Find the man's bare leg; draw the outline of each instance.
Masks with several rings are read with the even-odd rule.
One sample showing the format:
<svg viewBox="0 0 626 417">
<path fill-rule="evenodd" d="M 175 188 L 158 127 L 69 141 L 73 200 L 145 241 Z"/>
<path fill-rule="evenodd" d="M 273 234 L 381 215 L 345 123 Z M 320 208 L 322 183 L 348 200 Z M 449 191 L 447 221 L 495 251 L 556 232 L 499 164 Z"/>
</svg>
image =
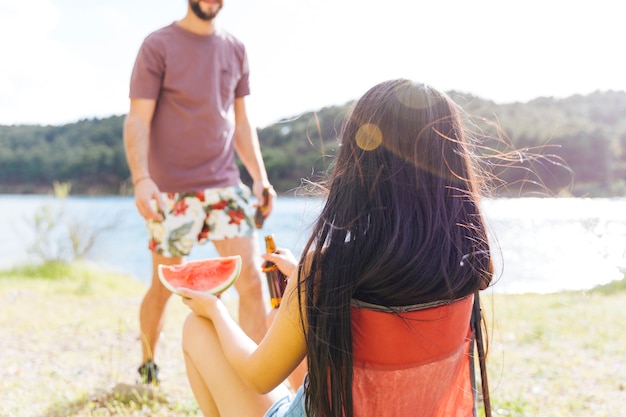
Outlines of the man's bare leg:
<svg viewBox="0 0 626 417">
<path fill-rule="evenodd" d="M 239 295 L 239 323 L 242 329 L 250 338 L 259 343 L 267 331 L 266 320 L 266 308 L 263 297 L 262 288 L 263 274 L 261 270 L 262 257 L 260 257 L 259 246 L 255 236 L 226 239 L 213 242 L 220 256 L 227 256 L 240 255 L 242 259 L 242 269 L 239 277 L 235 283 L 235 287 Z"/>
<path fill-rule="evenodd" d="M 172 293 L 162 285 L 159 279 L 157 269 L 159 264 L 165 264 L 169 265 L 182 263 L 183 258 L 179 257 L 175 258 L 168 258 L 153 252 L 152 257 L 152 264 L 153 268 L 151 285 L 145 295 L 141 304 L 139 317 L 142 343 L 142 364 L 149 360 L 154 360 L 156 346 L 163 327 L 166 305 Z"/>
</svg>

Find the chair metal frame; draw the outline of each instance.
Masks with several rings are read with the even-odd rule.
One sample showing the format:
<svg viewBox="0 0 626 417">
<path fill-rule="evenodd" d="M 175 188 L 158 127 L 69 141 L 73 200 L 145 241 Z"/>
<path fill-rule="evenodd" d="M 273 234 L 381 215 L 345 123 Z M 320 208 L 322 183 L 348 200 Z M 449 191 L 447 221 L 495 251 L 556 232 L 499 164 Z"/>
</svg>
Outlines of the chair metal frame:
<svg viewBox="0 0 626 417">
<path fill-rule="evenodd" d="M 487 373 L 485 347 L 482 331 L 482 310 L 480 305 L 479 290 L 474 295 L 474 301 L 471 319 L 472 341 L 472 345 L 470 349 L 470 365 L 471 381 L 475 399 L 478 399 L 478 391 L 476 381 L 474 346 L 475 344 L 479 365 L 480 371 L 481 389 L 484 407 L 485 417 L 492 417 Z M 475 404 L 474 411 L 474 416 L 477 417 L 477 408 Z"/>
</svg>

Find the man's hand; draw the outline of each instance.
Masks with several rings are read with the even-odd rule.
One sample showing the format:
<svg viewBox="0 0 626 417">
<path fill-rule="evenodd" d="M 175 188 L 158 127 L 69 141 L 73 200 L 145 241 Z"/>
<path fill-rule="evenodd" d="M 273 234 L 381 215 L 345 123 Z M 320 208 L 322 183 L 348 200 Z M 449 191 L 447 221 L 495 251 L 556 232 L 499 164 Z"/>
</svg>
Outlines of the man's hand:
<svg viewBox="0 0 626 417">
<path fill-rule="evenodd" d="M 161 198 L 160 191 L 156 184 L 155 184 L 151 178 L 146 177 L 138 180 L 135 184 L 135 203 L 141 216 L 148 220 L 162 221 L 164 218 L 162 214 L 165 210 L 165 206 Z M 156 201 L 159 212 L 155 211 L 151 203 L 152 199 Z"/>
<path fill-rule="evenodd" d="M 257 205 L 263 207 L 262 211 L 265 219 L 269 216 L 273 209 L 273 205 L 277 195 L 275 191 L 271 185 L 256 180 L 253 184 L 253 193 L 256 197 L 258 202 Z M 263 192 L 265 188 L 268 188 L 267 198 L 264 197 L 264 192 Z"/>
</svg>

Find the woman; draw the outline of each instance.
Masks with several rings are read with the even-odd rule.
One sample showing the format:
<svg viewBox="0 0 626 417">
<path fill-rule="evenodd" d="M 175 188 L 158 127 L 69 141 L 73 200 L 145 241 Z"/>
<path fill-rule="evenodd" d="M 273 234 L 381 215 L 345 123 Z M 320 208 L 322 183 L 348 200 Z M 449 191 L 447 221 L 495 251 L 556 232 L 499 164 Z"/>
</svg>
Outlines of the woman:
<svg viewBox="0 0 626 417">
<path fill-rule="evenodd" d="M 302 416 L 317 417 L 408 416 L 471 416 L 473 404 L 469 376 L 469 323 L 473 293 L 488 286 L 493 276 L 487 235 L 479 204 L 479 184 L 472 149 L 465 134 L 459 109 L 447 95 L 428 86 L 403 79 L 384 82 L 370 89 L 354 106 L 343 127 L 340 137 L 341 144 L 329 183 L 327 200 L 297 266 L 288 250 L 263 256 L 291 276 L 280 309 L 267 335 L 258 346 L 243 334 L 218 298 L 181 289 L 184 301 L 193 311 L 186 322 L 182 337 L 190 385 L 205 416 Z M 309 375 L 295 397 L 281 384 L 306 356 Z"/>
</svg>

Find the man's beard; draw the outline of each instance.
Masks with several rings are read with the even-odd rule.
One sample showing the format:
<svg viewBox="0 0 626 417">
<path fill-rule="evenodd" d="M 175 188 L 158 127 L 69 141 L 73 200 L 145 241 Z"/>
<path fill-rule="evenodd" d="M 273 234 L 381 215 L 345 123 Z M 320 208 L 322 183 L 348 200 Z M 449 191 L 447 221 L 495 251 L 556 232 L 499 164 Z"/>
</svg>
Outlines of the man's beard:
<svg viewBox="0 0 626 417">
<path fill-rule="evenodd" d="M 214 19 L 221 8 L 221 7 L 214 12 L 209 13 L 205 13 L 200 7 L 199 2 L 194 2 L 191 0 L 189 0 L 189 3 L 192 10 L 197 17 L 201 19 L 206 21 L 210 21 Z"/>
</svg>

